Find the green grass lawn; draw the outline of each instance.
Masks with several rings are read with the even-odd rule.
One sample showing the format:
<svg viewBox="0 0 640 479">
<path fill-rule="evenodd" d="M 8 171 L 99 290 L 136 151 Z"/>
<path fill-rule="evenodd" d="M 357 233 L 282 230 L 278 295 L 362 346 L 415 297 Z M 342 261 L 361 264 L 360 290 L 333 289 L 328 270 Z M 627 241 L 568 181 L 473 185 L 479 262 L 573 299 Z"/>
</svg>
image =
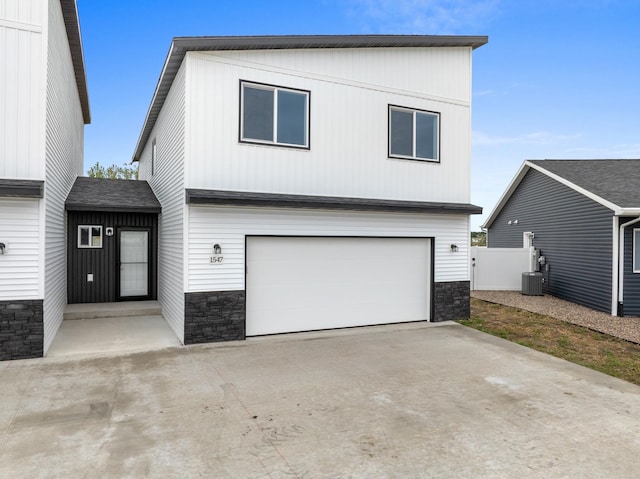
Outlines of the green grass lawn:
<svg viewBox="0 0 640 479">
<path fill-rule="evenodd" d="M 636 384 L 640 386 L 640 345 L 546 316 L 521 310 L 516 308 L 491 303 L 472 298 L 471 303 L 471 316 L 469 320 L 463 320 L 458 323 L 493 335 L 610 375 Z"/>
</svg>

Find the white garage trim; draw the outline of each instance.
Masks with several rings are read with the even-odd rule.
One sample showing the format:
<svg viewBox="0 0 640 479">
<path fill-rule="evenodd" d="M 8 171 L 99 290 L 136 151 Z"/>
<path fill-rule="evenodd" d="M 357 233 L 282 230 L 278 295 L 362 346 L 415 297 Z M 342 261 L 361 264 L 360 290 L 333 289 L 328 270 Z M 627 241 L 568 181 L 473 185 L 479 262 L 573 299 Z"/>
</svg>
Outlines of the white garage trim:
<svg viewBox="0 0 640 479">
<path fill-rule="evenodd" d="M 246 336 L 415 321 L 430 320 L 433 269 L 433 238 L 292 236 L 246 236 Z"/>
</svg>

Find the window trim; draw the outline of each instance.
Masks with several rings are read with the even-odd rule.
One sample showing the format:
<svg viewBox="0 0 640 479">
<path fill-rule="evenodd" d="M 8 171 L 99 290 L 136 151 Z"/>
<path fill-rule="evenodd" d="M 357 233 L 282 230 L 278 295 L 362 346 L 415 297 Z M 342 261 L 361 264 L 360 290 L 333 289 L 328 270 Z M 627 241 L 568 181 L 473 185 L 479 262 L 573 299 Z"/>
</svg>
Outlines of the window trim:
<svg viewBox="0 0 640 479">
<path fill-rule="evenodd" d="M 103 225 L 78 225 L 77 236 L 77 248 L 82 249 L 101 249 L 103 246 L 103 240 L 104 236 L 103 231 Z M 99 245 L 94 246 L 91 243 L 92 234 L 91 236 L 92 228 L 98 228 L 100 232 L 100 238 Z M 82 244 L 81 237 L 81 233 L 84 228 L 89 230 L 89 245 Z"/>
<path fill-rule="evenodd" d="M 303 150 L 310 150 L 311 146 L 311 92 L 307 90 L 244 80 L 240 80 L 239 97 L 239 120 L 238 141 L 241 143 L 273 146 Z M 244 138 L 243 134 L 244 126 L 244 87 L 245 85 L 259 89 L 274 91 L 274 118 L 273 141 L 248 138 Z M 277 142 L 278 126 L 277 120 L 278 108 L 277 91 L 286 91 L 306 95 L 306 117 L 305 134 L 306 144 L 302 145 Z"/>
<path fill-rule="evenodd" d="M 155 172 L 155 165 L 157 157 L 157 145 L 156 138 L 154 138 L 152 142 L 151 151 L 151 176 L 154 176 Z"/>
<path fill-rule="evenodd" d="M 387 116 L 388 122 L 388 146 L 387 150 L 388 158 L 409 160 L 433 163 L 440 163 L 441 153 L 440 149 L 441 145 L 441 113 L 439 112 L 403 106 L 392 104 L 388 104 L 388 112 Z M 413 143 L 412 147 L 413 155 L 409 156 L 396 154 L 391 153 L 391 114 L 393 110 L 399 111 L 403 111 L 412 113 L 413 139 Z M 437 125 L 436 139 L 437 143 L 436 148 L 436 159 L 424 158 L 416 156 L 416 113 L 425 113 L 436 117 L 437 121 Z"/>
<path fill-rule="evenodd" d="M 637 253 L 640 253 L 639 248 L 640 250 L 640 228 L 633 228 L 632 245 L 632 269 L 633 273 L 640 273 L 640 269 L 636 269 Z"/>
</svg>

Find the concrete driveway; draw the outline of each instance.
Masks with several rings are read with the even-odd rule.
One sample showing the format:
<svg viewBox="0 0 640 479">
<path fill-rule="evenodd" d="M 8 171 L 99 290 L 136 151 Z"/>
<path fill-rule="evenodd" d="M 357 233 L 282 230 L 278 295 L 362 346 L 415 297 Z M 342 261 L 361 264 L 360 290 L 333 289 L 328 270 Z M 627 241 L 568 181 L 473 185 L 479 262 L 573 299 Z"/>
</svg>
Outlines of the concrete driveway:
<svg viewBox="0 0 640 479">
<path fill-rule="evenodd" d="M 385 477 L 554 478 L 558 477 L 609 478 L 639 477 L 640 465 L 640 388 L 455 324 L 431 325 L 423 323 L 271 337 L 241 342 L 168 349 L 147 353 L 76 360 L 41 359 L 0 363 L 0 477 L 57 477 L 72 478 L 118 477 L 312 478 Z"/>
</svg>

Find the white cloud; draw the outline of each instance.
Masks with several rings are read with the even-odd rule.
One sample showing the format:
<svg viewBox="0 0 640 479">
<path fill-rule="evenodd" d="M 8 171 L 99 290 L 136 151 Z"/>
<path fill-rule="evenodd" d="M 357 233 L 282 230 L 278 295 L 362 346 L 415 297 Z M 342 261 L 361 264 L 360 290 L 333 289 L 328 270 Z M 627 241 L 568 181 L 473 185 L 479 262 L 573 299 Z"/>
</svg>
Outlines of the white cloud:
<svg viewBox="0 0 640 479">
<path fill-rule="evenodd" d="M 573 134 L 569 135 L 563 134 L 556 134 L 544 131 L 536 132 L 515 136 L 493 136 L 477 131 L 473 131 L 473 142 L 474 146 L 494 146 L 512 144 L 545 145 L 554 145 L 560 143 L 573 141 L 581 138 L 582 134 Z"/>
<path fill-rule="evenodd" d="M 360 21 L 368 25 L 370 30 L 386 33 L 419 34 L 450 34 L 465 33 L 471 27 L 482 25 L 485 20 L 498 12 L 501 0 L 349 0 L 351 13 Z"/>
<path fill-rule="evenodd" d="M 476 91 L 473 92 L 473 96 L 474 98 L 492 95 L 495 95 L 497 91 L 489 89 L 488 90 Z"/>
<path fill-rule="evenodd" d="M 628 144 L 620 144 L 607 147 L 592 147 L 586 146 L 567 150 L 567 152 L 576 158 L 603 159 L 635 159 L 640 158 L 640 143 L 632 143 Z"/>
</svg>

